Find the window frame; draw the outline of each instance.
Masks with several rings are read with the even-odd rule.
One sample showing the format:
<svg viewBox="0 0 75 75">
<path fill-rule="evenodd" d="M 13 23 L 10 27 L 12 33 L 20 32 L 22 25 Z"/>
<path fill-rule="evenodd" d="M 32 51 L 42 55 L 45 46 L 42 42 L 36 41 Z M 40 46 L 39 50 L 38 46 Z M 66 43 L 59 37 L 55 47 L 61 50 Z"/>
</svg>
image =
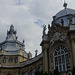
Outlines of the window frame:
<svg viewBox="0 0 75 75">
<path fill-rule="evenodd" d="M 54 67 L 54 69 L 58 68 L 59 72 L 66 71 L 68 71 L 68 65 L 66 64 L 69 64 L 69 53 L 67 47 L 63 45 L 59 45 L 59 46 L 55 48 L 53 55 Z M 64 60 L 65 62 L 63 62 L 62 57 L 63 56 L 64 56 Z M 56 58 L 57 56 L 57 62 L 54 61 L 56 61 L 55 57 Z M 58 54 L 55 53 L 56 51 L 57 53 Z M 67 57 L 65 56 L 68 55 Z M 60 56 L 60 60 L 59 58 Z M 63 51 L 64 51 L 64 52 L 63 53 Z M 68 60 L 67 59 L 68 57 Z M 60 61 L 60 62 L 59 63 L 59 61 Z M 58 64 L 57 65 L 57 63 L 58 63 Z M 56 68 L 56 66 L 57 66 L 57 67 Z M 65 67 L 64 68 L 64 66 L 65 66 Z M 64 71 L 64 69 L 65 69 L 65 70 Z M 67 60 L 67 61 L 66 61 L 66 60 Z"/>
</svg>

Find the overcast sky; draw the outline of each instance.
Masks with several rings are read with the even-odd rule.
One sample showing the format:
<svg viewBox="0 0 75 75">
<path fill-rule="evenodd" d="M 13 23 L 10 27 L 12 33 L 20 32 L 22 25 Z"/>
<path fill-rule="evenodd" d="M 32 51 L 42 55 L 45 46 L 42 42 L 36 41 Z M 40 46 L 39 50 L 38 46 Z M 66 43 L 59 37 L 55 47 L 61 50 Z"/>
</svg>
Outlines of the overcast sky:
<svg viewBox="0 0 75 75">
<path fill-rule="evenodd" d="M 4 41 L 6 37 L 7 30 L 9 30 L 11 24 L 13 24 L 15 29 L 16 31 L 17 29 L 17 32 L 18 40 L 21 41 L 24 39 L 25 41 L 25 49 L 28 53 L 30 51 L 33 55 L 34 56 L 36 48 L 38 51 L 38 55 L 41 51 L 41 49 L 40 44 L 42 40 L 42 36 L 43 24 L 47 24 L 46 25 L 50 24 L 52 20 L 52 16 L 53 16 L 58 12 L 63 9 L 64 9 L 63 6 L 64 0 L 0 0 L 0 42 Z M 74 9 L 75 7 L 75 0 L 66 0 L 67 4 L 68 2 L 68 7 Z"/>
</svg>

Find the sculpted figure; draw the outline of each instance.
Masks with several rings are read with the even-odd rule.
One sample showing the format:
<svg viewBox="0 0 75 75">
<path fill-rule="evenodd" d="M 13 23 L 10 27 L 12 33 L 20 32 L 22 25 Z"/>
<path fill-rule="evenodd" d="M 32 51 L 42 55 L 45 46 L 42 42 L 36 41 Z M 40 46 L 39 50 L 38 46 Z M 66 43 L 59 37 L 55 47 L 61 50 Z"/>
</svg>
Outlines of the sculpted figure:
<svg viewBox="0 0 75 75">
<path fill-rule="evenodd" d="M 46 31 L 45 33 L 46 29 L 46 24 L 43 29 L 43 35 L 46 35 Z"/>
</svg>

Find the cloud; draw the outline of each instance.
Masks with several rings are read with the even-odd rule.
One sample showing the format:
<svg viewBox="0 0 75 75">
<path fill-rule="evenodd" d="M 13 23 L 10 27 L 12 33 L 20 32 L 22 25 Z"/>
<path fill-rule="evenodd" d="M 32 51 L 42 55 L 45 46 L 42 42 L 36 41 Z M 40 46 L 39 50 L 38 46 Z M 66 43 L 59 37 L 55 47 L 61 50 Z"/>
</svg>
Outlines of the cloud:
<svg viewBox="0 0 75 75">
<path fill-rule="evenodd" d="M 42 29 L 43 31 L 42 26 L 43 24 L 47 24 L 51 23 L 52 19 L 52 15 L 53 16 L 58 12 L 63 9 L 63 2 L 65 1 L 61 0 L 55 0 L 57 1 L 53 0 L 0 0 L 0 41 L 1 43 L 4 39 L 5 41 L 7 30 L 9 30 L 10 25 L 13 24 L 15 29 L 16 31 L 17 29 L 17 32 L 18 40 L 22 41 L 24 38 L 25 42 L 25 48 L 27 49 L 24 49 L 28 52 L 31 51 L 34 57 L 35 53 L 36 48 L 40 54 L 41 50 L 42 52 L 40 45 L 40 44 L 42 40 Z M 68 4 L 68 7 L 73 8 L 75 8 L 74 4 L 75 2 L 75 0 L 67 0 Z"/>
</svg>

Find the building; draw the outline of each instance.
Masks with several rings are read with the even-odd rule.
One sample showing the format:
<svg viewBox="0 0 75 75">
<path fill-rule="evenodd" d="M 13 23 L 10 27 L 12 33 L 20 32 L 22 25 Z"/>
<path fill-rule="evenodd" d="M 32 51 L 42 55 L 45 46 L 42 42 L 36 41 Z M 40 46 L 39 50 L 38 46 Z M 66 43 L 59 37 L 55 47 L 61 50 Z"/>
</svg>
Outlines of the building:
<svg viewBox="0 0 75 75">
<path fill-rule="evenodd" d="M 59 72 L 63 73 L 61 74 L 64 75 L 72 75 L 72 70 L 74 66 L 75 68 L 75 58 L 74 60 L 75 56 L 75 10 L 68 8 L 67 7 L 67 3 L 64 3 L 64 9 L 60 11 L 54 16 L 53 15 L 53 20 L 50 27 L 50 25 L 48 25 L 48 32 L 47 34 L 45 33 L 46 27 L 45 25 L 43 29 L 42 43 L 41 41 L 40 45 L 42 48 L 42 53 L 38 55 L 37 56 L 37 52 L 36 50 L 36 55 L 33 59 L 32 56 L 33 55 L 29 52 L 28 54 L 24 48 L 25 44 L 24 46 L 24 40 L 23 42 L 19 42 L 16 35 L 16 31 L 14 30 L 14 26 L 12 25 L 11 24 L 10 29 L 11 30 L 7 31 L 7 35 L 6 40 L 1 43 L 0 44 L 0 75 L 34 75 L 35 71 L 40 71 L 47 72 L 47 73 L 51 72 L 55 69 L 58 68 Z"/>
</svg>

